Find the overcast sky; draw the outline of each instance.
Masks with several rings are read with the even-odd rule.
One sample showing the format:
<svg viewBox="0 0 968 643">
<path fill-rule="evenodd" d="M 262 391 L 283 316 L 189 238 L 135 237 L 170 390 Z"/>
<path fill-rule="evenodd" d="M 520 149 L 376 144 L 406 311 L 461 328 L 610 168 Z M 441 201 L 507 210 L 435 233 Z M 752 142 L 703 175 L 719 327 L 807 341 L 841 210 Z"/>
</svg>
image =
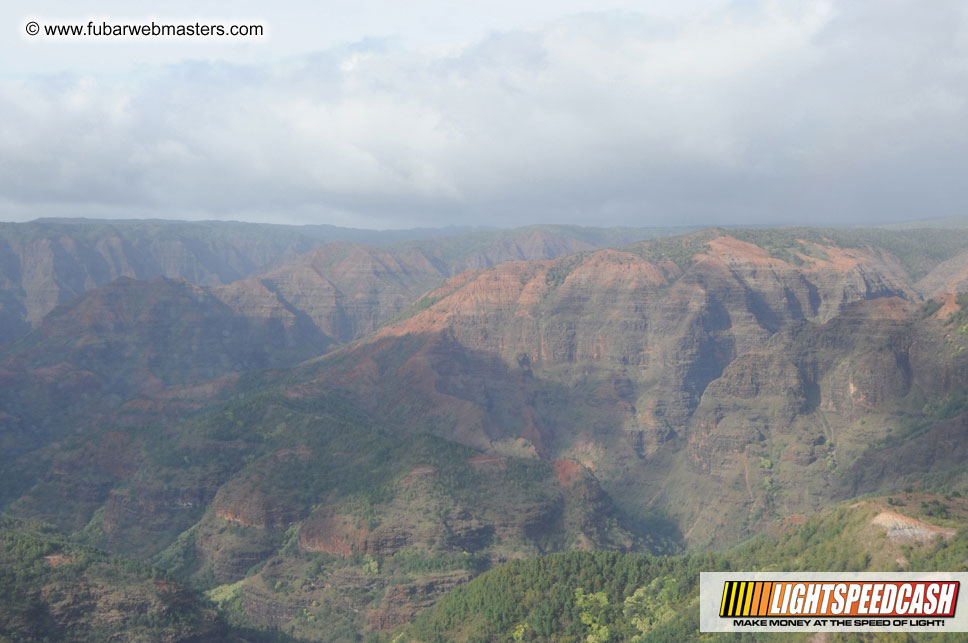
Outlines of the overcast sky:
<svg viewBox="0 0 968 643">
<path fill-rule="evenodd" d="M 859 223 L 968 215 L 968 4 L 962 1 L 674 2 L 501 1 L 468 5 L 436 1 L 256 2 L 135 2 L 71 0 L 3 3 L 0 45 L 0 220 L 22 221 L 44 216 L 153 217 L 334 224 L 361 227 L 402 227 L 459 224 L 502 226 L 544 222 L 638 225 L 760 223 Z M 269 32 L 263 39 L 56 40 L 25 35 L 25 23 L 148 22 L 263 23 Z"/>
</svg>

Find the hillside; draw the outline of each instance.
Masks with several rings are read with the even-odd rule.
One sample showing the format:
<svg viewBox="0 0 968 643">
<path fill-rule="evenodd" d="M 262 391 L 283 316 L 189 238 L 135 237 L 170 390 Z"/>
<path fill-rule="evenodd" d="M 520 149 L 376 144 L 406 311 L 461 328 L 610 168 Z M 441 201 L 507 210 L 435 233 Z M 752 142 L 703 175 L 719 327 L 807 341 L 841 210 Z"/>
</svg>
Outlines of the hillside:
<svg viewBox="0 0 968 643">
<path fill-rule="evenodd" d="M 348 631 L 394 628 L 428 605 L 448 589 L 505 560 L 570 549 L 663 550 L 673 547 L 622 516 L 592 474 L 573 461 L 549 462 L 526 456 L 497 457 L 425 434 L 401 436 L 337 396 L 323 396 L 309 403 L 259 386 L 238 400 L 212 408 L 190 419 L 161 426 L 100 430 L 62 441 L 19 461 L 19 476 L 51 461 L 41 480 L 8 507 L 11 512 L 50 521 L 83 542 L 139 560 L 148 560 L 217 600 L 235 625 L 280 628 L 309 634 L 318 618 Z"/>
<path fill-rule="evenodd" d="M 906 494 L 896 497 L 866 499 L 827 510 L 806 521 L 796 517 L 775 525 L 773 532 L 722 553 L 673 557 L 607 553 L 570 553 L 510 562 L 453 591 L 387 640 L 431 642 L 457 640 L 482 641 L 680 641 L 701 638 L 698 629 L 699 573 L 703 571 L 756 570 L 761 571 L 817 571 L 968 570 L 968 533 L 965 529 L 968 503 L 958 498 Z M 816 640 L 812 634 L 757 634 L 755 640 Z M 856 640 L 857 635 L 825 634 L 825 641 Z M 963 634 L 935 635 L 929 640 L 956 641 Z M 889 635 L 867 635 L 863 640 L 896 640 Z M 944 528 L 928 521 L 938 521 L 939 506 L 945 511 Z M 739 635 L 718 635 L 715 640 L 745 640 Z"/>
<path fill-rule="evenodd" d="M 234 635 L 216 612 L 184 587 L 163 578 L 150 567 L 113 558 L 95 550 L 69 542 L 49 526 L 0 515 L 0 638 L 7 640 L 115 640 L 121 637 L 129 641 L 243 640 Z"/>
</svg>

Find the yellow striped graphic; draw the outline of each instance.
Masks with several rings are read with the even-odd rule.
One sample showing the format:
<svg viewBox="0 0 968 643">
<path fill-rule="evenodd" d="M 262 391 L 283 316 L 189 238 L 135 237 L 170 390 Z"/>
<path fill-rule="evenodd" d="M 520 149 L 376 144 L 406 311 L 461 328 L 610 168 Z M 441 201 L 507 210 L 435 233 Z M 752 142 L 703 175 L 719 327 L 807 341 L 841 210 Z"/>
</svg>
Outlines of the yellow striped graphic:
<svg viewBox="0 0 968 643">
<path fill-rule="evenodd" d="M 773 582 L 755 581 L 726 581 L 724 585 L 720 612 L 720 616 L 729 617 L 766 616 L 768 612 L 773 586 Z"/>
<path fill-rule="evenodd" d="M 758 583 L 754 582 L 747 582 L 747 590 L 742 615 L 745 616 L 750 616 L 750 609 L 755 588 Z"/>
</svg>

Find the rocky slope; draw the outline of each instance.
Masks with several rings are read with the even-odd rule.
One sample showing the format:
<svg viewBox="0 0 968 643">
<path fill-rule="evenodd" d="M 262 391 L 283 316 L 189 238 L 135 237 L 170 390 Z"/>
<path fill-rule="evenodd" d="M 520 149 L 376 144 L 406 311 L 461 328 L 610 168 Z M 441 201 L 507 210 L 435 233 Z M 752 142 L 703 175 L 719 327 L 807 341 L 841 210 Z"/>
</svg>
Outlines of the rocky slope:
<svg viewBox="0 0 968 643">
<path fill-rule="evenodd" d="M 432 244 L 413 242 L 396 244 L 385 248 L 344 244 L 329 244 L 259 278 L 262 285 L 271 290 L 288 308 L 305 313 L 319 329 L 340 343 L 355 340 L 374 330 L 387 319 L 404 312 L 426 292 L 448 278 L 469 268 L 487 267 L 512 260 L 534 260 L 552 258 L 594 248 L 590 243 L 540 228 L 522 230 L 493 239 L 491 235 L 468 235 L 469 239 L 450 239 Z"/>
<path fill-rule="evenodd" d="M 302 369 L 291 395 L 307 398 L 334 387 L 401 427 L 417 428 L 497 453 L 521 441 L 543 458 L 571 458 L 590 468 L 624 509 L 635 516 L 657 510 L 669 517 L 689 545 L 705 547 L 753 534 L 765 515 L 814 509 L 843 494 L 876 488 L 897 473 L 925 466 L 889 466 L 879 482 L 860 482 L 854 468 L 873 458 L 898 458 L 897 452 L 876 456 L 870 447 L 879 440 L 906 435 L 927 401 L 956 393 L 966 386 L 965 335 L 952 332 L 941 312 L 924 317 L 921 297 L 906 266 L 886 249 L 869 244 L 837 245 L 831 240 L 794 239 L 783 251 L 712 230 L 686 237 L 575 255 L 555 261 L 511 263 L 459 275 L 425 297 L 426 310 L 378 332 L 372 339 Z M 931 458 L 940 468 L 943 457 L 939 450 Z"/>
<path fill-rule="evenodd" d="M 437 273 L 426 277 L 438 281 L 442 274 L 451 275 L 466 267 L 481 267 L 511 259 L 533 259 L 553 257 L 569 252 L 616 243 L 620 237 L 635 240 L 670 233 L 661 229 L 611 230 L 562 226 L 545 226 L 517 231 L 469 232 L 454 228 L 392 231 L 357 230 L 330 226 L 290 226 L 218 222 L 136 221 L 92 221 L 80 219 L 42 219 L 27 223 L 0 223 L 0 346 L 25 334 L 58 305 L 122 276 L 146 281 L 157 277 L 180 278 L 202 286 L 226 284 L 270 271 L 317 247 L 334 242 L 357 244 L 402 244 L 401 256 L 414 252 L 435 254 Z M 431 281 L 423 286 L 424 290 L 437 282 Z"/>
</svg>

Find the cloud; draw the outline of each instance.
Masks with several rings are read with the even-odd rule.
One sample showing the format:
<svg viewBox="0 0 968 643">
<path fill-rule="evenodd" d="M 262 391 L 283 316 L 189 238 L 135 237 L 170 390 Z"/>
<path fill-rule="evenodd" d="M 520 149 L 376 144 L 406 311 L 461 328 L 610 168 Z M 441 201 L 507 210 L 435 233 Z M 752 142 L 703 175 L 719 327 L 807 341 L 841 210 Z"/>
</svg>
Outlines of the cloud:
<svg viewBox="0 0 968 643">
<path fill-rule="evenodd" d="M 631 12 L 584 13 L 530 29 L 498 32 L 464 45 L 420 48 L 378 38 L 266 63 L 190 62 L 148 68 L 135 75 L 52 75 L 0 81 L 0 215 L 24 218 L 56 213 L 209 217 L 393 227 L 461 223 L 504 225 L 549 221 L 607 224 L 833 222 L 896 219 L 962 214 L 968 183 L 964 180 L 968 78 L 966 11 L 961 3 L 861 2 L 746 3 L 692 17 L 657 17 Z"/>
</svg>

